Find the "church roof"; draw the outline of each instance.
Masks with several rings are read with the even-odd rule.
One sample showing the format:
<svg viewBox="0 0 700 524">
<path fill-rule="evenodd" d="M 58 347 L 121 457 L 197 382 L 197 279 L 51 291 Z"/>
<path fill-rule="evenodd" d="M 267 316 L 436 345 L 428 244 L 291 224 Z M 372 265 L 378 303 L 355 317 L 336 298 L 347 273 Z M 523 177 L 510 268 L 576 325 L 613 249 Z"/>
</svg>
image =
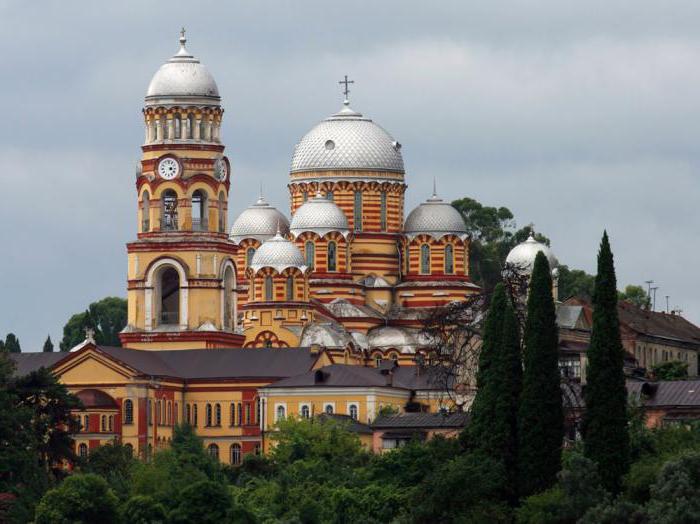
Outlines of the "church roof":
<svg viewBox="0 0 700 524">
<path fill-rule="evenodd" d="M 466 426 L 469 420 L 469 414 L 461 412 L 459 413 L 405 413 L 393 415 L 380 415 L 372 422 L 371 427 L 374 429 L 400 429 L 409 428 L 413 429 L 424 428 L 428 429 L 437 428 L 461 428 Z"/>
<path fill-rule="evenodd" d="M 20 376 L 26 375 L 43 367 L 49 368 L 69 354 L 62 352 L 35 352 L 33 353 L 8 353 L 9 357 L 16 364 L 15 375 Z"/>
</svg>

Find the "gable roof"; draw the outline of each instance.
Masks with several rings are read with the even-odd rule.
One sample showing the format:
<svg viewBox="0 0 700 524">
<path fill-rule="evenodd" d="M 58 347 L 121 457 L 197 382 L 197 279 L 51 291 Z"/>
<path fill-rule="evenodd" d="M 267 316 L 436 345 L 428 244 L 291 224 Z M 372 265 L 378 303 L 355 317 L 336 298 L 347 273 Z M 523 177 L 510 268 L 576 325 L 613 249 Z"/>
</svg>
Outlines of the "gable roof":
<svg viewBox="0 0 700 524">
<path fill-rule="evenodd" d="M 628 382 L 627 387 L 628 393 L 634 398 L 638 399 L 644 407 L 700 407 L 700 380 L 685 380 L 679 381 L 639 382 Z"/>
<path fill-rule="evenodd" d="M 8 353 L 9 357 L 15 364 L 15 370 L 14 374 L 17 376 L 24 376 L 43 367 L 50 368 L 64 358 L 70 355 L 65 352 L 36 352 L 34 353 Z"/>
<path fill-rule="evenodd" d="M 466 426 L 470 418 L 468 413 L 413 413 L 409 412 L 395 415 L 380 415 L 372 422 L 371 427 L 374 429 L 396 429 L 413 428 L 417 429 L 442 428 L 462 428 Z"/>
</svg>

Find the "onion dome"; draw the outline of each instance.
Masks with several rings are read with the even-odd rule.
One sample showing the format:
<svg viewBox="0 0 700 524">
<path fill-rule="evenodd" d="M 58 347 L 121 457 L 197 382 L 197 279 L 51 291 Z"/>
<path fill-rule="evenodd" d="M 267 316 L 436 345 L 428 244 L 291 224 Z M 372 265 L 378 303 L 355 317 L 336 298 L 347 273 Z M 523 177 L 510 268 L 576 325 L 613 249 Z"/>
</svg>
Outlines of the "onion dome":
<svg viewBox="0 0 700 524">
<path fill-rule="evenodd" d="M 274 207 L 270 206 L 261 195 L 256 203 L 249 207 L 240 214 L 231 227 L 230 238 L 233 242 L 238 243 L 245 239 L 252 238 L 262 242 L 275 236 L 278 229 L 283 236 L 289 233 L 289 223 L 286 217 Z"/>
<path fill-rule="evenodd" d="M 558 265 L 558 261 L 551 249 L 545 244 L 540 242 L 535 239 L 532 230 L 527 240 L 514 247 L 509 253 L 506 258 L 506 264 L 511 266 L 522 273 L 529 274 L 532 270 L 536 256 L 539 252 L 543 252 L 547 258 L 550 266 L 550 269 L 554 271 Z"/>
<path fill-rule="evenodd" d="M 292 219 L 290 227 L 290 231 L 294 238 L 305 232 L 312 232 L 317 234 L 321 237 L 331 232 L 337 232 L 347 237 L 350 231 L 347 218 L 342 210 L 335 203 L 324 196 L 318 191 L 315 196 L 298 208 Z"/>
<path fill-rule="evenodd" d="M 185 48 L 186 39 L 183 28 L 180 39 L 180 50 L 167 62 L 160 67 L 153 77 L 149 85 L 145 99 L 147 106 L 169 104 L 214 105 L 219 105 L 220 99 L 218 88 L 214 78 L 206 67 Z"/>
<path fill-rule="evenodd" d="M 404 167 L 401 151 L 401 145 L 379 125 L 350 108 L 348 100 L 345 100 L 343 108 L 311 129 L 296 145 L 291 165 L 291 172 L 343 170 L 388 171 L 404 173 Z"/>
<path fill-rule="evenodd" d="M 304 272 L 307 268 L 304 257 L 299 249 L 295 244 L 281 236 L 279 229 L 275 236 L 265 241 L 256 251 L 251 262 L 250 267 L 256 272 L 263 268 L 268 267 L 275 269 L 279 274 L 288 268 L 296 268 Z"/>
<path fill-rule="evenodd" d="M 439 198 L 434 190 L 432 197 L 428 199 L 412 210 L 405 221 L 404 228 L 405 235 L 411 239 L 419 235 L 424 234 L 429 235 L 436 239 L 439 239 L 447 235 L 456 235 L 464 240 L 468 235 L 467 227 L 461 214 L 450 203 L 446 202 Z"/>
</svg>

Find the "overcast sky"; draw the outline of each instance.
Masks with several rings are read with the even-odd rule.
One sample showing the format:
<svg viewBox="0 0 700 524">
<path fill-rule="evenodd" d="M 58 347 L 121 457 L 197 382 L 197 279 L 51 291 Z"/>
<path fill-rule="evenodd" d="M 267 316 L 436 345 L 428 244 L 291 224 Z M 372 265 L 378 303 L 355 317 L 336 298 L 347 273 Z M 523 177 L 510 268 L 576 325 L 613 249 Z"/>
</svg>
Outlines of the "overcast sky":
<svg viewBox="0 0 700 524">
<path fill-rule="evenodd" d="M 337 81 L 347 73 L 354 81 L 351 105 L 383 126 L 402 143 L 408 185 L 407 210 L 429 195 L 434 176 L 444 198 L 470 196 L 486 204 L 510 207 L 520 226 L 531 222 L 550 239 L 560 262 L 594 273 L 597 248 L 604 227 L 611 236 L 620 286 L 652 279 L 658 284 L 657 308 L 665 307 L 665 294 L 691 321 L 700 322 L 699 227 L 700 175 L 700 2 L 694 1 L 470 1 L 266 2 L 22 1 L 0 0 L 0 101 L 0 176 L 5 197 L 0 209 L 0 334 L 16 332 L 25 351 L 39 350 L 48 332 L 58 344 L 66 319 L 95 300 L 109 295 L 126 296 L 126 242 L 136 237 L 135 167 L 143 138 L 141 109 L 146 88 L 155 70 L 178 49 L 179 27 L 187 27 L 188 47 L 215 75 L 226 111 L 222 133 L 233 168 L 229 222 L 255 198 L 262 178 L 267 198 L 288 214 L 287 176 L 294 143 L 319 120 L 339 109 L 342 99 Z"/>
</svg>

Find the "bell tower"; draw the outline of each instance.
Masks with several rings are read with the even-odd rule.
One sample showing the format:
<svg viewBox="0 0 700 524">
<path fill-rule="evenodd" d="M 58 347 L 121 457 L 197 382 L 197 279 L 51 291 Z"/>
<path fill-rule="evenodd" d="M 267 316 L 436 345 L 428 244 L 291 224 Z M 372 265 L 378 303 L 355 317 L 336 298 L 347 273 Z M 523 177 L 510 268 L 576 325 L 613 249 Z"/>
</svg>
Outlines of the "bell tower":
<svg viewBox="0 0 700 524">
<path fill-rule="evenodd" d="M 136 240 L 127 244 L 128 258 L 128 325 L 120 335 L 124 347 L 144 349 L 186 349 L 242 346 L 244 338 L 237 329 L 236 262 L 237 247 L 227 236 L 227 207 L 230 185 L 230 163 L 224 152 L 220 131 L 224 111 L 215 80 L 206 67 L 186 49 L 185 29 L 181 33 L 179 51 L 156 71 L 147 90 L 144 107 L 145 140 L 136 176 L 138 231 Z"/>
</svg>

